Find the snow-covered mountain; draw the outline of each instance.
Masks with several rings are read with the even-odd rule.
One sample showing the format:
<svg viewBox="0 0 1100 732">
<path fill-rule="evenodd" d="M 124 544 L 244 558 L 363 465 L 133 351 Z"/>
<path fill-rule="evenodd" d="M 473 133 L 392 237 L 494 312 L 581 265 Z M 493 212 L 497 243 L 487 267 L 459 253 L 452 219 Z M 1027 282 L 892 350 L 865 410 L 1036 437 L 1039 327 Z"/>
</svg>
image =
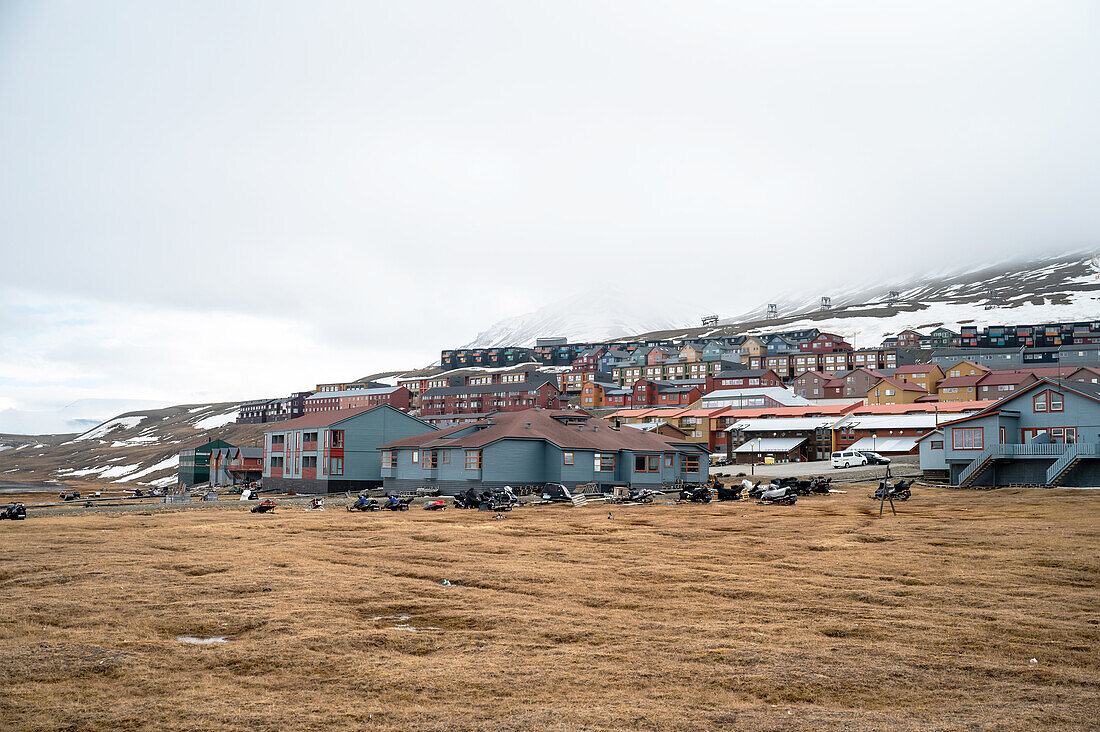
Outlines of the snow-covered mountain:
<svg viewBox="0 0 1100 732">
<path fill-rule="evenodd" d="M 842 335 L 857 347 L 877 346 L 884 338 L 909 328 L 927 332 L 941 325 L 957 331 L 961 325 L 1003 325 L 1100 320 L 1100 261 L 1078 253 L 927 276 L 918 279 L 887 281 L 873 287 L 851 286 L 809 296 L 777 296 L 779 318 L 766 321 L 764 304 L 738 317 L 721 320 L 717 326 L 670 329 L 643 335 L 667 338 L 706 337 L 760 333 L 815 327 Z M 832 297 L 832 307 L 824 312 L 818 308 L 823 293 Z M 896 299 L 890 298 L 890 290 L 897 291 Z"/>
<path fill-rule="evenodd" d="M 531 347 L 540 338 L 563 336 L 574 342 L 593 342 L 624 338 L 641 332 L 689 327 L 699 322 L 700 317 L 707 314 L 705 307 L 678 300 L 662 288 L 628 294 L 611 289 L 603 289 L 583 293 L 552 303 L 530 313 L 501 320 L 480 334 L 464 348 L 507 346 Z"/>
</svg>

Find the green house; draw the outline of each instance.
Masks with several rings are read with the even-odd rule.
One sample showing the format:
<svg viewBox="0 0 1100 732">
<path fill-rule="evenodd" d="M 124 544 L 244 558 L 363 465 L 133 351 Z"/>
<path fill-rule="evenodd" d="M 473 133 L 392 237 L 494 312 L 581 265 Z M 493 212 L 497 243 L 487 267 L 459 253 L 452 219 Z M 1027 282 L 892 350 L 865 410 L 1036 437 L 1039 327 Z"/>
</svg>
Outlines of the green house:
<svg viewBox="0 0 1100 732">
<path fill-rule="evenodd" d="M 224 440 L 215 440 L 202 444 L 181 450 L 179 454 L 178 473 L 178 482 L 186 487 L 208 482 L 209 478 L 210 455 L 213 450 L 221 448 L 230 448 L 235 447 Z"/>
</svg>

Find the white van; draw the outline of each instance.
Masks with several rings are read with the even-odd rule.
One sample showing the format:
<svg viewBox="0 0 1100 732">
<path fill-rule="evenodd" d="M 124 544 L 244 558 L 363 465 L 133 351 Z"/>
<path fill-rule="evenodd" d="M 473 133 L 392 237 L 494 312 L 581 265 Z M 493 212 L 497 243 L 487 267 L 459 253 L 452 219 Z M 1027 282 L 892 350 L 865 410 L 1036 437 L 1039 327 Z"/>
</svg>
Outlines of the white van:
<svg viewBox="0 0 1100 732">
<path fill-rule="evenodd" d="M 867 458 L 861 452 L 853 450 L 847 450 L 840 452 L 833 452 L 831 456 L 831 464 L 832 468 L 847 468 L 853 466 L 867 465 L 868 461 Z"/>
</svg>

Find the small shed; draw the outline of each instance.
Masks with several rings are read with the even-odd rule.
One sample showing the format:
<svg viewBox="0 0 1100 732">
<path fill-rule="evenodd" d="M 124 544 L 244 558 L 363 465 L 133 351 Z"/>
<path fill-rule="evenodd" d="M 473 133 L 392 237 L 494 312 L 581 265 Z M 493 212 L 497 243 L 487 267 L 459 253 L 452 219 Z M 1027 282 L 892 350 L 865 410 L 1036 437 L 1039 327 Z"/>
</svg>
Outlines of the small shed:
<svg viewBox="0 0 1100 732">
<path fill-rule="evenodd" d="M 735 460 L 738 464 L 751 463 L 763 463 L 767 457 L 771 457 L 776 462 L 788 462 L 800 460 L 799 448 L 808 439 L 796 437 L 770 438 L 756 438 L 749 440 L 732 451 Z"/>
</svg>

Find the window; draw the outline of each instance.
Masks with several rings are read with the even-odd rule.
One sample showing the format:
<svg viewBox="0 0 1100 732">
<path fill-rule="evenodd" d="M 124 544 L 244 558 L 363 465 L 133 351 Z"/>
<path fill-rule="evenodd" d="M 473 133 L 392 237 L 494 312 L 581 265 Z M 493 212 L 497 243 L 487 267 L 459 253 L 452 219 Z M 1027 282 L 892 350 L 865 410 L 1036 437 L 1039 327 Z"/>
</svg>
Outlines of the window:
<svg viewBox="0 0 1100 732">
<path fill-rule="evenodd" d="M 1033 408 L 1034 412 L 1047 412 L 1047 392 L 1043 391 L 1033 397 Z"/>
<path fill-rule="evenodd" d="M 282 468 L 283 464 L 284 458 L 280 457 L 270 457 L 270 467 L 275 468 Z"/>
<path fill-rule="evenodd" d="M 437 452 L 429 450 L 424 450 L 422 453 L 422 458 L 421 463 L 423 469 L 435 469 L 437 466 Z"/>
<path fill-rule="evenodd" d="M 953 449 L 958 450 L 980 450 L 984 448 L 984 430 L 980 428 L 953 428 L 952 433 Z"/>
<path fill-rule="evenodd" d="M 575 463 L 574 452 L 563 452 L 563 465 L 574 465 Z"/>
<path fill-rule="evenodd" d="M 480 470 L 482 465 L 481 458 L 481 451 L 477 450 L 467 450 L 465 453 L 465 469 L 470 470 Z"/>
<path fill-rule="evenodd" d="M 1059 392 L 1049 391 L 1048 404 L 1049 411 L 1054 412 L 1059 412 L 1063 411 L 1063 397 Z"/>
<path fill-rule="evenodd" d="M 396 468 L 396 458 L 392 450 L 383 450 L 381 456 L 381 466 L 385 469 L 387 468 L 391 469 Z"/>
<path fill-rule="evenodd" d="M 280 450 L 284 444 L 285 436 L 280 434 L 281 435 L 271 435 L 271 444 L 274 449 L 277 445 Z"/>
<path fill-rule="evenodd" d="M 333 430 L 331 444 L 332 448 L 343 448 L 344 444 L 344 430 Z"/>
<path fill-rule="evenodd" d="M 318 435 L 316 432 L 308 432 L 303 434 L 303 442 L 317 442 Z"/>
<path fill-rule="evenodd" d="M 945 443 L 941 440 L 934 440 L 930 442 L 930 448 L 934 450 L 939 449 L 943 449 Z"/>
<path fill-rule="evenodd" d="M 640 473 L 655 473 L 659 472 L 659 456 L 655 455 L 635 455 L 634 471 Z"/>
<path fill-rule="evenodd" d="M 330 459 L 330 467 L 329 474 L 335 476 L 343 475 L 343 458 L 334 457 Z"/>
<path fill-rule="evenodd" d="M 441 451 L 442 457 L 442 464 L 449 464 L 449 455 L 450 451 L 448 450 Z"/>
<path fill-rule="evenodd" d="M 594 469 L 598 472 L 613 472 L 615 469 L 615 456 L 611 454 L 594 453 Z"/>
<path fill-rule="evenodd" d="M 316 469 L 317 465 L 317 456 L 302 456 L 302 468 L 311 468 Z"/>
<path fill-rule="evenodd" d="M 885 391 L 885 395 L 888 396 L 892 396 L 896 393 L 894 389 L 886 389 Z"/>
<path fill-rule="evenodd" d="M 418 450 L 413 450 L 411 453 L 411 462 L 415 464 L 419 462 L 420 455 Z"/>
<path fill-rule="evenodd" d="M 700 468 L 698 456 L 685 456 L 683 460 L 684 470 L 686 472 L 698 472 Z"/>
</svg>

